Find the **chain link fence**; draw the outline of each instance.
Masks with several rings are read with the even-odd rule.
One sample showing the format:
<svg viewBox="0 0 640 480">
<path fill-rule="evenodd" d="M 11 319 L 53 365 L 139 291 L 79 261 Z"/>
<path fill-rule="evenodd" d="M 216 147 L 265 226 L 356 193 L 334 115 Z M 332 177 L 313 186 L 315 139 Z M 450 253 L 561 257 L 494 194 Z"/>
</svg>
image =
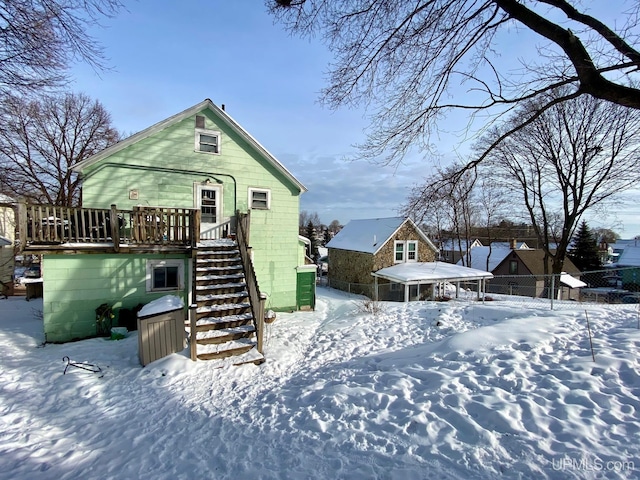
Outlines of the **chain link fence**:
<svg viewBox="0 0 640 480">
<path fill-rule="evenodd" d="M 495 276 L 486 283 L 484 294 L 480 294 L 476 283 L 462 283 L 458 285 L 451 283 L 407 285 L 409 300 L 414 301 L 424 301 L 433 299 L 441 301 L 455 300 L 464 301 L 494 301 L 507 300 L 521 303 L 525 306 L 546 304 L 552 309 L 575 308 L 576 303 L 595 304 L 640 304 L 640 267 L 628 267 L 626 268 L 609 268 L 572 275 L 517 275 Z M 318 283 L 353 294 L 366 296 L 372 299 L 376 298 L 375 284 L 350 283 L 336 280 L 326 275 L 318 278 Z M 405 298 L 405 286 L 397 283 L 378 284 L 377 298 L 381 300 L 402 302 Z"/>
</svg>

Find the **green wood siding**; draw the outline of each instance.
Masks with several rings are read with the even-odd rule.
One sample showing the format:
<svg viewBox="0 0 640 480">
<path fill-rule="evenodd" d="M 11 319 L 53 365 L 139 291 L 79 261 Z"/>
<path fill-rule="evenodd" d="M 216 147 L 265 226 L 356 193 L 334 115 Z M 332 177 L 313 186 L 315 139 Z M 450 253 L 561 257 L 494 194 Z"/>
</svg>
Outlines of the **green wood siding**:
<svg viewBox="0 0 640 480">
<path fill-rule="evenodd" d="M 298 263 L 298 221 L 300 188 L 296 185 L 233 130 L 211 110 L 207 108 L 197 114 L 206 116 L 204 128 L 221 132 L 220 154 L 195 152 L 195 114 L 132 144 L 84 169 L 82 198 L 84 207 L 108 208 L 112 203 L 125 210 L 137 205 L 182 208 L 195 208 L 194 184 L 210 178 L 215 186 L 215 179 L 222 181 L 223 195 L 223 217 L 232 217 L 236 209 L 247 212 L 249 188 L 269 189 L 271 193 L 271 210 L 251 210 L 251 237 L 256 273 L 261 291 L 267 294 L 267 307 L 276 310 L 294 310 L 296 305 L 296 267 Z M 129 200 L 129 190 L 137 190 L 137 200 Z"/>
<path fill-rule="evenodd" d="M 152 300 L 168 294 L 181 296 L 186 305 L 188 282 L 185 277 L 185 290 L 179 291 L 146 293 L 146 268 L 148 259 L 167 259 L 184 258 L 179 255 L 141 255 L 116 254 L 112 255 L 45 255 L 43 261 L 43 286 L 44 300 L 43 311 L 45 338 L 47 342 L 57 342 L 96 336 L 95 309 L 102 303 L 109 303 L 113 308 L 115 314 L 121 308 L 132 308 L 141 303 L 145 304 Z M 185 276 L 188 276 L 188 262 L 185 258 Z M 113 321 L 115 326 L 118 317 Z"/>
</svg>

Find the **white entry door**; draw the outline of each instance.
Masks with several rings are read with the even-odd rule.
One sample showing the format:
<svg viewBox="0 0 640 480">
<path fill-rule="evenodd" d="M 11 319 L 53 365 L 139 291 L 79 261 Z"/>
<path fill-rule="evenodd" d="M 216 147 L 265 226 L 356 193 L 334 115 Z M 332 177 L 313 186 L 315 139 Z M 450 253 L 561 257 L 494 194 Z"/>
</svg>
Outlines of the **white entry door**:
<svg viewBox="0 0 640 480">
<path fill-rule="evenodd" d="M 201 213 L 201 230 L 200 239 L 216 239 L 220 237 L 217 227 L 222 223 L 221 215 L 222 209 L 222 190 L 220 186 L 202 185 L 197 185 L 196 198 L 196 208 L 200 209 Z"/>
</svg>

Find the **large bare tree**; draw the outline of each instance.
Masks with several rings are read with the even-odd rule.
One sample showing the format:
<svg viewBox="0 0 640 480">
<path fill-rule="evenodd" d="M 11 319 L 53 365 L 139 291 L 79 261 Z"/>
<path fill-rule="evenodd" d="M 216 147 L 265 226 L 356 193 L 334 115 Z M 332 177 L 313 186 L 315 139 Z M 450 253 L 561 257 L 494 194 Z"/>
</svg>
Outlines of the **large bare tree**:
<svg viewBox="0 0 640 480">
<path fill-rule="evenodd" d="M 515 132 L 496 147 L 487 158 L 484 168 L 489 170 L 493 179 L 509 194 L 509 203 L 515 209 L 521 208 L 527 212 L 540 245 L 552 263 L 552 274 L 560 273 L 576 227 L 587 210 L 605 206 L 626 190 L 636 186 L 640 175 L 640 111 L 602 101 L 590 96 L 581 96 L 571 101 L 553 102 L 557 98 L 565 97 L 565 91 L 548 92 L 544 97 L 531 102 L 514 115 L 505 126 L 488 134 L 479 148 L 483 151 L 523 116 L 540 110 L 540 103 L 554 105 L 538 115 L 535 121 Z"/>
<path fill-rule="evenodd" d="M 104 68 L 104 56 L 101 48 L 93 38 L 86 33 L 89 26 L 96 24 L 101 18 L 113 16 L 122 6 L 120 0 L 2 0 L 0 4 L 0 94 L 10 91 L 23 93 L 40 88 L 58 86 L 63 81 L 66 68 L 75 60 L 85 61 L 97 68 Z"/>
<path fill-rule="evenodd" d="M 459 253 L 464 265 L 470 265 L 470 255 L 469 246 L 472 240 L 471 235 L 477 214 L 473 198 L 473 190 L 476 180 L 475 176 L 471 171 L 461 175 L 459 181 L 454 184 L 448 182 L 441 188 L 440 183 L 461 167 L 458 165 L 453 165 L 438 169 L 434 177 L 424 185 L 418 185 L 412 188 L 406 203 L 401 209 L 402 213 L 415 219 L 418 224 L 425 223 L 437 226 L 439 239 L 444 242 L 444 231 L 448 231 L 451 236 L 450 240 Z"/>
<path fill-rule="evenodd" d="M 0 106 L 0 168 L 3 173 L 0 177 L 0 190 L 15 198 L 63 206 L 78 206 L 81 180 L 73 174 L 70 167 L 116 142 L 120 137 L 118 131 L 112 127 L 110 115 L 100 103 L 83 94 L 68 93 L 63 95 L 48 95 L 33 101 L 20 97 L 6 96 Z"/>
<path fill-rule="evenodd" d="M 482 115 L 494 120 L 527 101 L 536 100 L 539 110 L 529 110 L 480 155 L 470 166 L 482 161 L 493 146 L 558 103 L 586 95 L 631 108 L 640 108 L 640 90 L 631 83 L 640 68 L 640 53 L 637 46 L 639 1 L 629 1 L 614 22 L 607 22 L 590 14 L 593 3 L 563 0 L 341 0 L 265 0 L 277 20 L 292 32 L 305 36 L 320 35 L 335 55 L 322 98 L 331 107 L 357 104 L 373 107 L 368 137 L 359 150 L 362 157 L 388 163 L 400 161 L 413 146 L 429 149 L 431 135 L 441 119 L 452 109 L 467 111 L 470 117 Z M 533 32 L 540 41 L 538 50 L 517 53 L 522 63 L 519 69 L 506 59 L 513 54 L 504 50 L 505 41 L 523 31 Z M 565 85 L 563 96 L 550 98 L 545 93 Z M 621 5 L 606 3 L 607 12 Z"/>
</svg>

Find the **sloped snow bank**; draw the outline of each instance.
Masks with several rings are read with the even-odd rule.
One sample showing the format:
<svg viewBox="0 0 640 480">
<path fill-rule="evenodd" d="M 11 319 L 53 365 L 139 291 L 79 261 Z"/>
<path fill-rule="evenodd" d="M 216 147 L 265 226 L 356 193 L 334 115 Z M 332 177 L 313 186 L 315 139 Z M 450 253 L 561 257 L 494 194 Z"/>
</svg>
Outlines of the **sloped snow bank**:
<svg viewBox="0 0 640 480">
<path fill-rule="evenodd" d="M 588 306 L 597 361 L 592 361 L 584 307 L 556 312 L 504 303 L 382 303 L 378 314 L 365 313 L 362 300 L 320 288 L 316 312 L 279 313 L 277 321 L 266 327 L 266 364 L 214 370 L 208 362 L 191 362 L 185 350 L 141 368 L 138 363 L 136 333 L 118 342 L 99 339 L 41 347 L 43 335 L 36 302 L 15 298 L 0 301 L 0 478 L 12 479 L 197 478 L 323 478 L 483 479 L 488 478 L 640 478 L 640 464 L 640 378 L 637 354 L 640 343 L 637 306 Z M 102 366 L 103 377 L 79 370 L 62 375 L 62 356 Z"/>
</svg>

